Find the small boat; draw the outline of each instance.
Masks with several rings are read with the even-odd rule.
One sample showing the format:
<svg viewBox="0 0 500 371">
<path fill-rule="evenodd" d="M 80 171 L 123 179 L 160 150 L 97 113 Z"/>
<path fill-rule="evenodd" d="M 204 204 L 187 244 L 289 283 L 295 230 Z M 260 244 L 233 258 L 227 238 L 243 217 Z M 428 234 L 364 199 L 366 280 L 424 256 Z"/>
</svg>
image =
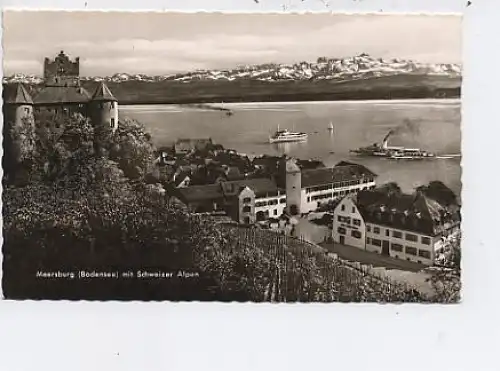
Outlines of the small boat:
<svg viewBox="0 0 500 371">
<path fill-rule="evenodd" d="M 269 138 L 269 142 L 271 143 L 292 142 L 297 142 L 306 141 L 308 137 L 308 133 L 298 132 L 290 132 L 288 129 L 280 130 L 278 126 L 278 130 Z"/>
<path fill-rule="evenodd" d="M 328 127 L 328 129 L 331 133 L 332 132 L 334 131 L 334 127 L 332 122 L 331 121 Z"/>
</svg>

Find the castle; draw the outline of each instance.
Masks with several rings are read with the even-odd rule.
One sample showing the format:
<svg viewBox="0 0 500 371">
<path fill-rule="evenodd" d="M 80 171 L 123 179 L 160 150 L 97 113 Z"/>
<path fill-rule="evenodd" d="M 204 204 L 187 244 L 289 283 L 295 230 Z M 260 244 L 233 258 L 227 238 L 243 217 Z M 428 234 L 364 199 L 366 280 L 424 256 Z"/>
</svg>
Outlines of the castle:
<svg viewBox="0 0 500 371">
<path fill-rule="evenodd" d="M 44 86 L 33 98 L 21 83 L 10 86 L 4 87 L 3 108 L 4 122 L 13 125 L 20 125 L 25 119 L 33 119 L 34 112 L 45 111 L 58 115 L 70 115 L 74 113 L 80 113 L 89 118 L 95 127 L 109 127 L 114 131 L 118 126 L 118 102 L 105 83 L 101 82 L 97 87 L 94 93 L 90 94 L 81 84 L 80 77 L 80 62 L 78 57 L 74 62 L 62 51 L 52 60 L 45 58 L 44 63 Z"/>
</svg>

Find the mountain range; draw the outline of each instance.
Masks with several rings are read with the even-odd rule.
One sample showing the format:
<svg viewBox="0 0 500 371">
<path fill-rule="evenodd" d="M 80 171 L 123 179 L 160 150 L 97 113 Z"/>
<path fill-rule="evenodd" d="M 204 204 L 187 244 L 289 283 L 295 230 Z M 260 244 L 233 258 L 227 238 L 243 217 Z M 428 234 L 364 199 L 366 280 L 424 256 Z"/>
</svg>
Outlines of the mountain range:
<svg viewBox="0 0 500 371">
<path fill-rule="evenodd" d="M 218 70 L 198 70 L 191 72 L 166 75 L 160 75 L 152 76 L 144 74 L 117 73 L 111 76 L 100 77 L 96 76 L 90 77 L 81 77 L 82 81 L 104 81 L 116 83 L 135 81 L 151 82 L 170 81 L 186 82 L 207 81 L 221 81 L 253 80 L 270 82 L 275 81 L 289 81 L 326 80 L 343 81 L 397 75 L 422 75 L 447 77 L 461 77 L 462 70 L 460 64 L 442 63 L 421 63 L 408 60 L 375 58 L 365 53 L 353 57 L 341 58 L 319 57 L 316 62 L 302 62 L 291 64 L 270 63 L 266 64 L 240 66 L 232 69 Z M 43 82 L 43 78 L 35 75 L 14 74 L 3 78 L 4 83 L 22 82 L 28 84 L 37 84 Z"/>
</svg>

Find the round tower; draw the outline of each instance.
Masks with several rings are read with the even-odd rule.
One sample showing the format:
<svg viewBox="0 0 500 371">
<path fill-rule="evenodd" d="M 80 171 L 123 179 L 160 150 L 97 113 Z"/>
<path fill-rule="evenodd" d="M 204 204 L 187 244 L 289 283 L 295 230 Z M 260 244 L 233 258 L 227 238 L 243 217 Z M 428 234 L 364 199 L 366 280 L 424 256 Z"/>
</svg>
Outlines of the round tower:
<svg viewBox="0 0 500 371">
<path fill-rule="evenodd" d="M 4 119 L 5 123 L 10 123 L 11 125 L 18 126 L 22 124 L 27 119 L 33 121 L 33 101 L 30 95 L 21 83 L 15 85 L 14 89 L 5 89 L 4 106 Z"/>
<path fill-rule="evenodd" d="M 29 135 L 34 133 L 34 124 L 33 101 L 30 95 L 21 83 L 19 83 L 11 89 L 4 89 L 4 103 L 3 107 L 4 121 L 4 144 L 6 152 L 10 152 L 8 156 L 12 156 L 16 161 L 20 161 L 22 156 L 22 151 L 29 151 L 34 145 L 33 138 Z"/>
<path fill-rule="evenodd" d="M 118 102 L 105 83 L 101 82 L 97 88 L 90 102 L 90 113 L 92 122 L 95 127 L 111 128 L 114 133 L 118 126 Z"/>
<path fill-rule="evenodd" d="M 290 158 L 286 160 L 285 169 L 286 195 L 286 206 L 287 212 L 291 215 L 296 215 L 301 213 L 301 171 L 295 160 Z"/>
</svg>

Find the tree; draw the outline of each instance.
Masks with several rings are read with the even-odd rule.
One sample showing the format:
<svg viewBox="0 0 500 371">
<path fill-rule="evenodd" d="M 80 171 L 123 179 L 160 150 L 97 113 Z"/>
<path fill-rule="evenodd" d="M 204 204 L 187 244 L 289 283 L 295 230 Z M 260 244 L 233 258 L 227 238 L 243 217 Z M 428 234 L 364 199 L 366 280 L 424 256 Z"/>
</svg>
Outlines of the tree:
<svg viewBox="0 0 500 371">
<path fill-rule="evenodd" d="M 380 191 L 385 192 L 389 195 L 396 194 L 400 194 L 403 192 L 402 191 L 399 185 L 395 182 L 390 182 L 382 185 L 377 189 Z"/>
<path fill-rule="evenodd" d="M 141 179 L 152 171 L 153 162 L 155 158 L 155 148 L 151 140 L 151 136 L 145 130 L 143 125 L 134 120 L 127 119 L 119 122 L 118 128 L 114 134 L 108 136 L 107 145 L 109 152 L 110 159 L 116 161 L 129 179 Z"/>
</svg>

